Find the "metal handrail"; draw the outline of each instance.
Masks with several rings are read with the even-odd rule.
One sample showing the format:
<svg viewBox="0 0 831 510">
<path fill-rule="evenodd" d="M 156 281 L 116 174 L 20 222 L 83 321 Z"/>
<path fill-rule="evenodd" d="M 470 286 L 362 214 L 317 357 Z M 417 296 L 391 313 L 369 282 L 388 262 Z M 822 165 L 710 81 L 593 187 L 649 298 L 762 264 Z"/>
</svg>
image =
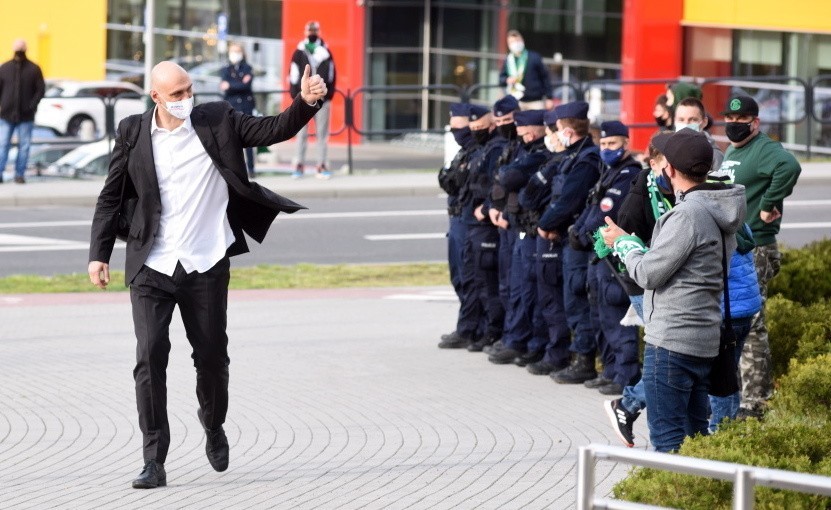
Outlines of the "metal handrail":
<svg viewBox="0 0 831 510">
<path fill-rule="evenodd" d="M 831 477 L 703 459 L 599 444 L 592 444 L 578 448 L 577 481 L 577 510 L 612 509 L 656 509 L 661 507 L 604 498 L 594 498 L 594 477 L 595 461 L 602 460 L 627 463 L 633 465 L 733 482 L 734 486 L 732 509 L 737 510 L 750 510 L 754 508 L 754 489 L 756 485 L 805 493 L 831 496 Z"/>
</svg>

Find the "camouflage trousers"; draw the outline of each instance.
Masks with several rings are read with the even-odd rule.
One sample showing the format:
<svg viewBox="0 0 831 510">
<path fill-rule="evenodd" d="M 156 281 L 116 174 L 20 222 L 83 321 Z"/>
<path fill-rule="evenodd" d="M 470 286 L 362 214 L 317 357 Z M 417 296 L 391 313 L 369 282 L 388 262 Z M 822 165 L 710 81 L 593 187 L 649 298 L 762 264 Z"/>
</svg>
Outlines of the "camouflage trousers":
<svg viewBox="0 0 831 510">
<path fill-rule="evenodd" d="M 767 286 L 769 281 L 779 273 L 781 262 L 781 255 L 775 242 L 767 245 L 759 246 L 754 250 L 754 261 L 757 273 L 762 299 L 762 310 L 753 317 L 750 333 L 745 342 L 741 357 L 740 364 L 742 383 L 741 408 L 753 412 L 761 412 L 772 394 L 771 358 L 768 334 L 765 322 L 765 303 L 767 296 Z"/>
</svg>

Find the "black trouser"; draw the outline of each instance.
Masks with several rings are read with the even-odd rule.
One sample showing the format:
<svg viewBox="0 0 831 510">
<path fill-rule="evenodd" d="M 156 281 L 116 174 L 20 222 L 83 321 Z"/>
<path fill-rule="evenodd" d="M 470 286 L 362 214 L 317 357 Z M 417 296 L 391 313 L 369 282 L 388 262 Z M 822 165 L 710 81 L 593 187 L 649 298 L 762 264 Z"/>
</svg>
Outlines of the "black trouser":
<svg viewBox="0 0 831 510">
<path fill-rule="evenodd" d="M 135 333 L 137 338 L 136 363 L 134 374 L 140 428 L 143 434 L 143 453 L 145 462 L 153 459 L 164 464 L 170 443 L 170 436 L 167 412 L 166 373 L 170 348 L 169 328 L 174 308 L 178 303 L 188 339 L 193 349 L 192 356 L 197 375 L 196 394 L 203 416 L 205 426 L 212 429 L 224 424 L 228 405 L 228 365 L 226 325 L 227 321 L 227 302 L 230 264 L 228 258 L 224 258 L 204 274 L 195 272 L 187 274 L 179 262 L 171 277 L 144 266 L 131 284 L 130 289 Z"/>
</svg>

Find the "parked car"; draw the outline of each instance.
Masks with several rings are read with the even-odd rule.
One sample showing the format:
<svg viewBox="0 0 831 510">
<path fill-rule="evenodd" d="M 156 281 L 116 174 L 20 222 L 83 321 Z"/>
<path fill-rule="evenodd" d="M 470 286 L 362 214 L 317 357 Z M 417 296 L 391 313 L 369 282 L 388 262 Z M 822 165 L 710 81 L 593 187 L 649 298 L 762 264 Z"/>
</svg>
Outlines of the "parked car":
<svg viewBox="0 0 831 510">
<path fill-rule="evenodd" d="M 82 145 L 68 153 L 47 167 L 43 174 L 49 176 L 75 178 L 92 175 L 107 175 L 109 167 L 110 155 L 114 140 L 103 139 L 99 141 Z"/>
<path fill-rule="evenodd" d="M 35 119 L 36 124 L 48 127 L 68 136 L 77 136 L 83 122 L 88 120 L 93 122 L 95 132 L 101 134 L 105 127 L 105 106 L 102 99 L 119 97 L 115 103 L 115 126 L 122 119 L 132 114 L 143 113 L 146 107 L 142 89 L 129 83 L 116 81 L 64 81 L 52 83 L 38 107 Z"/>
</svg>

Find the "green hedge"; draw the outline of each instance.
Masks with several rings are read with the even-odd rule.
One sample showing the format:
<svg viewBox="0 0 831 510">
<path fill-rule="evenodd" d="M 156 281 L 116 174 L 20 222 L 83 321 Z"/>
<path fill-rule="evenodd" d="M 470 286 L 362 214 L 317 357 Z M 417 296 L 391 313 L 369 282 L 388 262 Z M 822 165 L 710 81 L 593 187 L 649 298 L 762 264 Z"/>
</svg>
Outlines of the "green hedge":
<svg viewBox="0 0 831 510">
<path fill-rule="evenodd" d="M 766 309 L 774 376 L 777 380 L 777 390 L 763 421 L 754 419 L 723 423 L 716 435 L 691 438 L 685 441 L 680 450 L 680 455 L 772 468 L 831 476 L 831 300 L 831 241 L 825 239 L 798 250 L 784 250 L 781 272 L 769 285 Z M 732 502 L 732 483 L 637 467 L 614 488 L 615 497 L 623 500 L 684 509 L 730 509 Z M 756 509 L 831 509 L 831 498 L 756 487 Z"/>
<path fill-rule="evenodd" d="M 831 298 L 831 240 L 826 239 L 821 241 L 814 242 L 801 249 L 782 249 L 782 264 L 779 274 L 768 284 L 768 296 L 780 294 L 786 298 L 804 304 L 808 304 Z"/>
<path fill-rule="evenodd" d="M 789 374 L 781 379 L 781 387 L 764 421 L 753 419 L 740 422 L 725 421 L 717 434 L 692 438 L 685 441 L 679 453 L 686 456 L 750 465 L 831 476 L 831 364 L 831 355 L 824 355 L 802 362 L 793 361 Z M 732 501 L 732 483 L 644 468 L 636 468 L 629 477 L 616 485 L 613 492 L 616 498 L 640 503 L 695 510 L 730 509 Z M 831 509 L 831 498 L 761 487 L 756 487 L 756 509 Z"/>
</svg>

